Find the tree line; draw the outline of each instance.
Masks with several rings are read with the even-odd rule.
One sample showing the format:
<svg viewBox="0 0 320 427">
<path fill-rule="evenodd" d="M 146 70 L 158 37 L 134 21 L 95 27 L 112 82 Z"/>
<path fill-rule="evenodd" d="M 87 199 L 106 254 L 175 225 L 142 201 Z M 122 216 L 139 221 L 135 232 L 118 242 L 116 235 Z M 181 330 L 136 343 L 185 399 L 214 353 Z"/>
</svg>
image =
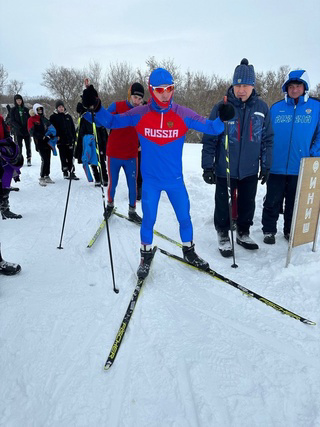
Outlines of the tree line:
<svg viewBox="0 0 320 427">
<path fill-rule="evenodd" d="M 176 102 L 194 110 L 203 116 L 208 117 L 214 104 L 221 100 L 232 82 L 232 75 L 227 79 L 221 78 L 216 74 L 208 75 L 201 72 L 181 71 L 172 59 L 159 61 L 155 57 L 151 57 L 146 60 L 146 65 L 144 69 L 139 68 L 135 69 L 127 62 L 110 63 L 105 73 L 98 62 L 90 63 L 87 68 L 80 69 L 52 64 L 43 72 L 41 85 L 47 89 L 52 97 L 26 97 L 25 101 L 32 104 L 38 102 L 48 105 L 53 109 L 56 99 L 62 99 L 69 113 L 76 119 L 77 118 L 76 107 L 83 89 L 84 79 L 88 77 L 97 90 L 103 105 L 107 106 L 117 100 L 126 99 L 128 95 L 128 89 L 133 82 L 138 81 L 145 87 L 146 100 L 148 97 L 148 76 L 153 69 L 160 67 L 168 69 L 175 78 L 175 98 Z M 276 71 L 256 72 L 256 90 L 269 106 L 284 97 L 281 88 L 287 74 L 290 70 L 289 66 L 283 65 Z M 8 80 L 8 74 L 3 65 L 0 63 L 0 103 L 12 103 L 14 94 L 22 91 L 23 83 L 16 80 Z M 189 131 L 188 141 L 200 141 L 201 135 L 195 131 Z M 311 96 L 320 97 L 320 82 L 312 92 Z"/>
</svg>

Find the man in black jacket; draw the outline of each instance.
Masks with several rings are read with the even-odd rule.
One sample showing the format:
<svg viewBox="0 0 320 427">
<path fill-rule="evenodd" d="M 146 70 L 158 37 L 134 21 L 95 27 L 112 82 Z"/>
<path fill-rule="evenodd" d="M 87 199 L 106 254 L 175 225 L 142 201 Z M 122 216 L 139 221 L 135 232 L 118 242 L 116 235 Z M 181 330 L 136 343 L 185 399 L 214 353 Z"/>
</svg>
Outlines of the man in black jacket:
<svg viewBox="0 0 320 427">
<path fill-rule="evenodd" d="M 253 241 L 249 235 L 255 211 L 255 201 L 258 179 L 264 184 L 268 180 L 272 157 L 273 133 L 270 118 L 269 108 L 265 102 L 260 99 L 254 88 L 255 84 L 255 75 L 253 65 L 249 65 L 248 60 L 244 58 L 236 68 L 234 73 L 232 86 L 227 90 L 227 101 L 231 103 L 235 110 L 235 117 L 228 122 L 229 136 L 228 141 L 230 154 L 229 159 L 230 164 L 231 194 L 237 189 L 238 198 L 236 202 L 238 211 L 237 226 L 237 243 L 247 249 L 252 250 L 258 249 L 258 245 Z M 209 184 L 216 184 L 214 222 L 218 235 L 218 248 L 223 257 L 229 257 L 233 255 L 229 235 L 230 224 L 228 204 L 227 176 L 226 172 L 227 166 L 224 134 L 218 136 L 204 135 L 203 140 L 202 160 L 203 176 L 204 181 Z M 218 110 L 223 101 L 214 106 L 209 119 L 214 120 L 218 115 Z"/>
<path fill-rule="evenodd" d="M 72 117 L 66 111 L 63 101 L 59 100 L 56 103 L 54 113 L 50 116 L 50 120 L 51 124 L 55 127 L 57 134 L 58 140 L 57 144 L 59 151 L 60 158 L 63 175 L 65 179 L 69 179 L 80 180 L 76 176 L 73 169 L 73 160 L 74 146 L 76 139 L 76 133 L 75 128 Z"/>
<path fill-rule="evenodd" d="M 10 112 L 10 123 L 12 130 L 14 134 L 15 141 L 19 146 L 22 155 L 22 141 L 24 140 L 25 142 L 27 158 L 27 165 L 31 167 L 31 139 L 27 127 L 28 118 L 30 117 L 28 110 L 24 105 L 23 97 L 17 93 L 14 97 L 14 106 Z"/>
</svg>

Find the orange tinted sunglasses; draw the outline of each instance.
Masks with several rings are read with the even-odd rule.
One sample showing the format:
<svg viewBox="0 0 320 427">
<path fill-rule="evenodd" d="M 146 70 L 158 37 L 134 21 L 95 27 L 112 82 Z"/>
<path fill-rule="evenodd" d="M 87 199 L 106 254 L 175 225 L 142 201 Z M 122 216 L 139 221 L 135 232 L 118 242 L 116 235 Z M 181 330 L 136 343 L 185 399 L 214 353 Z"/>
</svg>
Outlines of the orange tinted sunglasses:
<svg viewBox="0 0 320 427">
<path fill-rule="evenodd" d="M 171 93 L 174 89 L 174 84 L 171 85 L 165 86 L 160 86 L 156 87 L 152 86 L 153 91 L 158 92 L 156 93 L 163 94 L 165 92 Z"/>
</svg>

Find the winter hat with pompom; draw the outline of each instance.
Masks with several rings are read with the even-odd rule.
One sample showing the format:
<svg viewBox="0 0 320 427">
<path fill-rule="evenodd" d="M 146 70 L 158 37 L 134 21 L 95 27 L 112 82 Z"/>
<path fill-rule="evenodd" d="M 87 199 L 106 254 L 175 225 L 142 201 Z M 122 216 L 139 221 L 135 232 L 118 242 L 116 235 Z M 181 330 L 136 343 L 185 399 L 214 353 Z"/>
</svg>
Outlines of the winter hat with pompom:
<svg viewBox="0 0 320 427">
<path fill-rule="evenodd" d="M 242 84 L 255 86 L 255 74 L 253 65 L 249 65 L 248 59 L 244 58 L 243 58 L 240 64 L 235 69 L 233 79 L 233 85 L 240 85 Z"/>
</svg>

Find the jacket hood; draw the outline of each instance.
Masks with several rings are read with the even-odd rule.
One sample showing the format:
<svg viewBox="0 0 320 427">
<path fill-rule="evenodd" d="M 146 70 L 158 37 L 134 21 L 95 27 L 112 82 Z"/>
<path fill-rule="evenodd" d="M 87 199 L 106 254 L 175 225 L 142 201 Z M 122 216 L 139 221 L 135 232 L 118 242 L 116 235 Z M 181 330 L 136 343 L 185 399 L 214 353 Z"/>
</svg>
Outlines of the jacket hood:
<svg viewBox="0 0 320 427">
<path fill-rule="evenodd" d="M 35 113 L 35 115 L 39 114 L 37 112 L 37 108 L 41 107 L 42 109 L 43 107 L 43 111 L 44 113 L 44 109 L 43 105 L 39 104 L 40 103 L 35 103 L 33 106 L 33 110 Z"/>
<path fill-rule="evenodd" d="M 286 101 L 288 97 L 287 92 L 288 83 L 296 81 L 297 82 L 303 83 L 305 88 L 304 100 L 305 102 L 308 100 L 309 96 L 310 84 L 309 77 L 306 71 L 304 70 L 291 70 L 286 77 L 286 79 L 282 86 L 282 90 L 285 94 L 285 99 Z"/>
<path fill-rule="evenodd" d="M 14 94 L 14 103 L 17 107 L 18 104 L 16 102 L 17 99 L 21 99 L 22 101 L 22 105 L 20 106 L 24 106 L 24 102 L 23 98 L 20 94 L 16 94 L 15 96 Z"/>
</svg>

